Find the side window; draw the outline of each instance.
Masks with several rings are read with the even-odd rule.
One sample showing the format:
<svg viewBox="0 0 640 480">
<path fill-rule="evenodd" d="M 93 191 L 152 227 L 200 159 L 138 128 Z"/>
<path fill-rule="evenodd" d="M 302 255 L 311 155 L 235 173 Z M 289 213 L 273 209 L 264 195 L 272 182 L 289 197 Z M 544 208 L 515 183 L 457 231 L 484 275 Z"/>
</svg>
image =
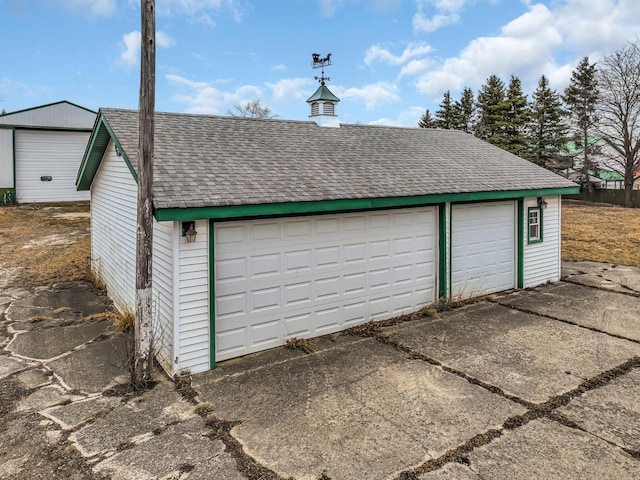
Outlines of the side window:
<svg viewBox="0 0 640 480">
<path fill-rule="evenodd" d="M 543 241 L 542 209 L 539 207 L 529 207 L 528 210 L 528 243 L 538 243 Z"/>
</svg>

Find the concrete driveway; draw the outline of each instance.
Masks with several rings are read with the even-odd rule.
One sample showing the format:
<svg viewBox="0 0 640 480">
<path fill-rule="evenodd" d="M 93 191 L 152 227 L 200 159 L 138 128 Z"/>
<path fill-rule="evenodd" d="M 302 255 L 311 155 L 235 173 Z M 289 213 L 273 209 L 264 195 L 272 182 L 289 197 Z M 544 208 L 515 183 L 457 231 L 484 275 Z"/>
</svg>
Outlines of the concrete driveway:
<svg viewBox="0 0 640 480">
<path fill-rule="evenodd" d="M 192 386 L 176 391 L 168 380 L 137 398 L 116 398 L 99 395 L 118 371 L 103 375 L 90 363 L 100 355 L 81 357 L 83 367 L 69 359 L 106 339 L 102 326 L 92 327 L 100 334 L 95 342 L 82 336 L 83 348 L 74 347 L 67 356 L 49 344 L 45 346 L 35 330 L 15 335 L 0 358 L 0 377 L 12 378 L 36 370 L 51 371 L 58 380 L 36 389 L 14 408 L 32 408 L 51 421 L 49 428 L 62 431 L 60 442 L 72 442 L 93 466 L 93 472 L 114 478 L 319 479 L 640 479 L 640 323 L 640 269 L 587 262 L 565 263 L 564 282 L 503 294 L 431 317 L 360 329 L 357 335 L 337 335 L 316 340 L 313 354 L 281 348 L 222 363 L 214 371 L 193 376 Z M 45 401 L 41 389 L 57 387 L 62 401 Z M 14 306 L 8 321 L 18 326 L 19 309 Z"/>
</svg>

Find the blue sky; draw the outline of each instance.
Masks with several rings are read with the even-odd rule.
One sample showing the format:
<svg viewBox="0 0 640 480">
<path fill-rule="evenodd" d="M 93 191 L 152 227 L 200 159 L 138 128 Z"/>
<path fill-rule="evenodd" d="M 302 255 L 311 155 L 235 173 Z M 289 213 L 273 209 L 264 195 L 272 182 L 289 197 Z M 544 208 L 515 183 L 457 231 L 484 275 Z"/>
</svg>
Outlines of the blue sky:
<svg viewBox="0 0 640 480">
<path fill-rule="evenodd" d="M 425 108 L 436 109 L 444 91 L 449 89 L 455 99 L 465 85 L 477 90 L 492 72 L 507 80 L 512 73 L 520 77 L 529 94 L 542 73 L 548 76 L 554 89 L 564 89 L 577 62 L 586 55 L 595 60 L 640 37 L 640 2 L 636 0 L 156 0 L 157 58 L 156 110 L 161 111 L 225 114 L 237 104 L 258 98 L 281 119 L 307 120 L 310 109 L 304 101 L 316 90 L 319 71 L 311 69 L 311 53 L 332 54 L 332 65 L 325 71 L 333 80 L 327 84 L 341 100 L 336 110 L 341 122 L 414 126 Z M 0 35 L 0 108 L 9 112 L 65 99 L 94 110 L 104 107 L 138 108 L 140 6 L 139 0 L 0 0 L 3 23 Z"/>
</svg>

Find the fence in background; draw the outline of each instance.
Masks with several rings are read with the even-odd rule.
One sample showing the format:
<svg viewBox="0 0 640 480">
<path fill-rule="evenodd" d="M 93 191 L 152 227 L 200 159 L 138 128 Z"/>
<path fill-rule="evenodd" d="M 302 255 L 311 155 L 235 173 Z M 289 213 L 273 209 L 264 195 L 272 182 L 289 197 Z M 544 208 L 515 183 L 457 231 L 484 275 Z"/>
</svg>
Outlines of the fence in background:
<svg viewBox="0 0 640 480">
<path fill-rule="evenodd" d="M 591 192 L 584 191 L 576 195 L 563 195 L 563 199 L 571 199 L 592 202 L 596 202 L 613 204 L 623 206 L 625 205 L 625 190 L 602 189 Z M 632 193 L 632 204 L 633 208 L 640 208 L 640 190 L 634 190 Z"/>
</svg>

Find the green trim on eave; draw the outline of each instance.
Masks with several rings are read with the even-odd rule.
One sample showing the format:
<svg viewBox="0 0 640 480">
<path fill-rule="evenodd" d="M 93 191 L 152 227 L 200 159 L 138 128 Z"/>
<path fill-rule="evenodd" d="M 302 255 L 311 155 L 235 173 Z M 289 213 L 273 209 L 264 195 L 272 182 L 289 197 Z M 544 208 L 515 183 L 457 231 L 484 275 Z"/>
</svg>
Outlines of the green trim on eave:
<svg viewBox="0 0 640 480">
<path fill-rule="evenodd" d="M 518 199 L 517 206 L 517 278 L 517 288 L 523 288 L 524 284 L 524 212 L 524 199 Z"/>
<path fill-rule="evenodd" d="M 445 203 L 438 205 L 438 213 L 439 229 L 438 227 L 439 253 L 438 257 L 439 265 L 439 279 L 438 277 L 439 290 L 438 294 L 440 299 L 447 299 L 447 252 L 446 248 L 447 242 L 446 243 L 447 228 L 446 207 Z"/>
<path fill-rule="evenodd" d="M 215 324 L 215 286 L 214 235 L 214 222 L 211 218 L 208 223 L 209 227 L 208 231 L 209 249 L 209 319 L 210 323 L 209 336 L 210 362 L 210 368 L 212 371 L 216 366 L 215 349 L 216 351 L 215 335 L 216 331 Z"/>
<path fill-rule="evenodd" d="M 574 194 L 579 194 L 579 186 L 574 187 L 527 190 L 481 192 L 454 193 L 399 197 L 330 200 L 303 202 L 289 202 L 249 205 L 240 205 L 184 208 L 158 208 L 153 212 L 157 221 L 177 221 L 201 219 L 238 219 L 253 217 L 279 216 L 380 209 L 432 205 L 448 202 L 465 202 L 516 199 L 526 197 L 551 195 Z"/>
<path fill-rule="evenodd" d="M 76 180 L 76 187 L 78 191 L 89 190 L 111 140 L 122 153 L 122 157 L 137 184 L 138 180 L 136 172 L 110 126 L 102 114 L 98 119 L 91 135 L 80 166 Z M 97 141 L 100 145 L 96 146 Z"/>
</svg>

